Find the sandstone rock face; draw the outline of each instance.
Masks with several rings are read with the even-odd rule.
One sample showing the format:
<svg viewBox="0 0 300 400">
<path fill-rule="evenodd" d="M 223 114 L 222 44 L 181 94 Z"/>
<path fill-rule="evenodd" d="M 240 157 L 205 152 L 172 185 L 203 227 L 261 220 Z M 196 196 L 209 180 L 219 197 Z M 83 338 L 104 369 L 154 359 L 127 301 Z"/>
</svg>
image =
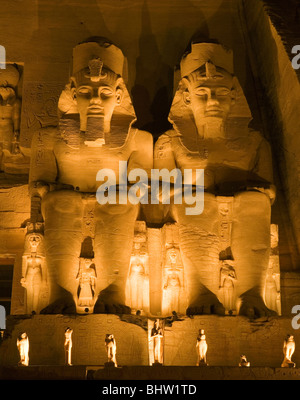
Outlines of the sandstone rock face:
<svg viewBox="0 0 300 400">
<path fill-rule="evenodd" d="M 171 5 L 170 0 L 131 3 L 125 0 L 116 5 L 106 0 L 96 0 L 86 8 L 79 0 L 34 3 L 25 1 L 4 3 L 0 20 L 3 30 L 3 44 L 7 51 L 6 69 L 0 69 L 0 265 L 14 265 L 12 295 L 6 301 L 12 315 L 40 315 L 19 321 L 34 347 L 30 362 L 38 363 L 63 364 L 58 337 L 66 320 L 75 321 L 72 347 L 65 351 L 66 363 L 84 363 L 103 363 L 108 360 L 103 338 L 91 336 L 84 343 L 84 335 L 93 335 L 102 323 L 101 333 L 115 336 L 118 352 L 108 353 L 115 364 L 135 364 L 196 365 L 197 357 L 210 365 L 237 365 L 242 353 L 254 365 L 279 366 L 283 359 L 270 349 L 282 347 L 283 338 L 289 333 L 292 307 L 300 302 L 299 100 L 299 70 L 293 70 L 291 49 L 298 39 L 295 29 L 299 17 L 295 1 L 289 0 L 289 10 L 277 1 L 209 0 L 194 2 L 179 1 Z M 154 195 L 150 184 L 148 197 L 134 203 L 121 203 L 122 189 L 131 190 L 136 182 L 133 171 L 143 170 L 145 179 L 151 178 L 152 168 L 177 171 L 191 190 L 179 189 L 184 201 L 177 203 L 175 191 L 165 205 L 163 192 Z M 7 337 L 0 349 L 6 363 L 13 366 L 16 361 L 8 352 L 15 346 L 17 332 L 14 328 L 14 345 Z M 208 352 L 196 354 L 196 333 L 204 329 Z M 160 319 L 163 333 L 156 341 L 150 337 L 155 319 Z M 53 339 L 53 354 L 36 350 L 50 335 Z M 102 347 L 100 360 L 91 350 L 98 340 Z M 33 332 L 38 320 L 41 324 L 41 339 Z M 210 355 L 212 337 L 219 351 Z M 116 174 L 116 180 L 106 180 L 109 170 Z M 200 183 L 205 189 L 195 204 Z M 126 164 L 126 173 L 119 174 L 120 163 Z M 204 182 L 198 180 L 202 169 Z M 292 361 L 298 363 L 296 351 Z M 111 201 L 115 192 L 118 202 Z M 127 350 L 128 332 L 131 345 Z"/>
</svg>

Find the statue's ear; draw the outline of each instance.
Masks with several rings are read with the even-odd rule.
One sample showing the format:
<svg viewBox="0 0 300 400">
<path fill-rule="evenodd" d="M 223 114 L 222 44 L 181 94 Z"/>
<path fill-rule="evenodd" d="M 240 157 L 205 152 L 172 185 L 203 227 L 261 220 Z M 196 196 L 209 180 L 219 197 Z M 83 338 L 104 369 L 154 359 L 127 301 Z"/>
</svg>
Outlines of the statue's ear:
<svg viewBox="0 0 300 400">
<path fill-rule="evenodd" d="M 116 85 L 116 104 L 119 105 L 120 105 L 123 99 L 124 95 L 124 91 L 121 78 L 119 78 Z"/>
<path fill-rule="evenodd" d="M 236 102 L 237 92 L 237 88 L 238 82 L 237 84 L 237 79 L 235 76 L 233 79 L 233 83 L 231 91 L 231 98 L 232 104 L 233 106 Z"/>
<path fill-rule="evenodd" d="M 182 94 L 184 103 L 188 106 L 191 104 L 190 94 L 187 88 L 186 90 L 184 90 Z"/>
<path fill-rule="evenodd" d="M 191 101 L 188 82 L 187 79 L 183 78 L 181 83 L 182 85 L 182 97 L 184 102 L 188 107 L 191 103 Z"/>
<path fill-rule="evenodd" d="M 75 78 L 71 77 L 70 80 L 70 90 L 73 100 L 76 100 L 76 83 Z"/>
<path fill-rule="evenodd" d="M 237 94 L 236 89 L 232 88 L 234 89 L 231 89 L 231 94 L 230 92 L 231 98 L 231 103 L 233 106 L 236 102 L 236 96 Z"/>
<path fill-rule="evenodd" d="M 122 101 L 124 94 L 124 93 L 123 89 L 119 88 L 116 91 L 116 101 L 117 105 L 120 105 Z"/>
</svg>

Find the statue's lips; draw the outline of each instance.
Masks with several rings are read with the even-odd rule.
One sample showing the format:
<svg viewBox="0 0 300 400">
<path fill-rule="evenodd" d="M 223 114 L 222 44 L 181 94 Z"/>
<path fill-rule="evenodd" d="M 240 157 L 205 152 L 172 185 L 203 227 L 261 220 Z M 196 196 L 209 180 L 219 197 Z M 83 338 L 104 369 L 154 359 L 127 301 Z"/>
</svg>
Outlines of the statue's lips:
<svg viewBox="0 0 300 400">
<path fill-rule="evenodd" d="M 212 108 L 206 109 L 205 114 L 209 116 L 210 115 L 218 115 L 222 114 L 222 109 L 218 107 L 214 107 Z"/>
<path fill-rule="evenodd" d="M 104 108 L 100 106 L 95 106 L 97 105 L 88 107 L 87 113 L 88 115 L 90 114 L 94 114 L 103 115 L 104 113 Z"/>
</svg>

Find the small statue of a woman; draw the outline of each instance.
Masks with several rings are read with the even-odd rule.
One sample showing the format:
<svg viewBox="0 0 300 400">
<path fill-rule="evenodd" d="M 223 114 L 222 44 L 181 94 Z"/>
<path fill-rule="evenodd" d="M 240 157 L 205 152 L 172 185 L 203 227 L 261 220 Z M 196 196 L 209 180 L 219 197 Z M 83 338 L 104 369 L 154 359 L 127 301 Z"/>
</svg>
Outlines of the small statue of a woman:
<svg viewBox="0 0 300 400">
<path fill-rule="evenodd" d="M 71 366 L 71 360 L 72 342 L 72 335 L 73 331 L 72 329 L 68 327 L 65 331 L 65 339 L 64 343 L 65 357 L 65 365 L 67 365 Z"/>
<path fill-rule="evenodd" d="M 20 356 L 20 360 L 18 364 L 18 365 L 27 366 L 29 365 L 29 340 L 28 336 L 26 332 L 23 332 L 17 340 L 17 345 L 19 352 Z"/>
<path fill-rule="evenodd" d="M 195 365 L 199 366 L 203 365 L 207 365 L 206 360 L 206 356 L 208 347 L 207 345 L 205 332 L 202 328 L 200 331 L 199 329 L 199 334 L 197 338 L 196 348 L 198 357 L 197 364 Z"/>
<path fill-rule="evenodd" d="M 116 354 L 116 342 L 113 334 L 106 334 L 105 343 L 106 348 L 107 352 L 108 359 L 108 363 L 113 363 L 115 367 L 117 367 Z"/>
</svg>

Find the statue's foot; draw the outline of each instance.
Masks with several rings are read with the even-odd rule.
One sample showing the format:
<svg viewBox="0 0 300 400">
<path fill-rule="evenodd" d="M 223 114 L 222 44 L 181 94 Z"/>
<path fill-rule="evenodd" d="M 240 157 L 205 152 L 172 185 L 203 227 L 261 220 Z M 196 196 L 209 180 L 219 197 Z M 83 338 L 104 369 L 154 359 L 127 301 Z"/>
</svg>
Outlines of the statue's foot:
<svg viewBox="0 0 300 400">
<path fill-rule="evenodd" d="M 187 308 L 186 312 L 187 316 L 198 315 L 208 315 L 212 314 L 219 315 L 225 315 L 225 310 L 224 306 L 223 306 L 215 295 L 211 293 L 211 294 L 200 295 L 196 302 L 192 304 Z"/>
<path fill-rule="evenodd" d="M 258 318 L 275 316 L 278 314 L 275 311 L 268 309 L 260 295 L 256 295 L 258 296 L 245 294 L 240 297 L 241 303 L 239 310 L 239 315 L 242 315 L 247 317 L 250 319 L 256 319 Z"/>
<path fill-rule="evenodd" d="M 40 314 L 76 314 L 76 308 L 75 303 L 72 298 L 69 298 L 63 297 L 61 298 L 56 300 L 52 303 L 50 304 L 40 311 Z"/>
<path fill-rule="evenodd" d="M 94 308 L 94 313 L 99 314 L 105 313 L 106 314 L 130 314 L 131 312 L 130 307 L 126 306 L 123 301 L 124 297 L 125 297 L 120 288 L 115 285 L 110 285 L 100 293 Z"/>
<path fill-rule="evenodd" d="M 99 300 L 95 305 L 94 309 L 94 313 L 97 314 L 119 314 L 117 315 L 126 314 L 131 314 L 131 308 L 123 304 L 119 304 L 118 302 L 106 302 Z"/>
</svg>

